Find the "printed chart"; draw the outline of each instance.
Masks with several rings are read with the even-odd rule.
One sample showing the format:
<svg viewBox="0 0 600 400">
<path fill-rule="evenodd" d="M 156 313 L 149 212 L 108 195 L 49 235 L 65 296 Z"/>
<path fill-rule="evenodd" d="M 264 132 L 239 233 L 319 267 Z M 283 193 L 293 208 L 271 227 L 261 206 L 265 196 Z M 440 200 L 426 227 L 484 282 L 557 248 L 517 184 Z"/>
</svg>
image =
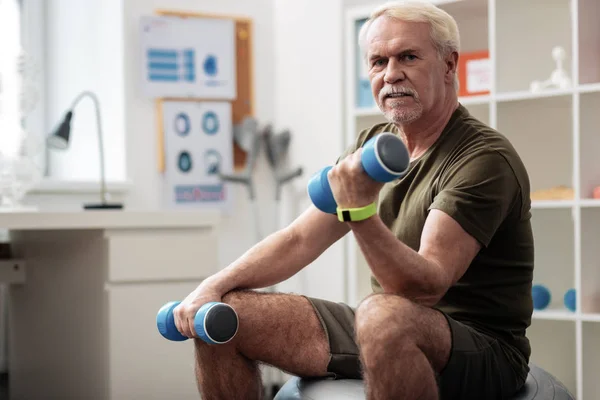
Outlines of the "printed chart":
<svg viewBox="0 0 600 400">
<path fill-rule="evenodd" d="M 219 172 L 230 174 L 233 169 L 233 146 L 231 112 L 231 104 L 227 102 L 177 101 L 164 101 L 163 106 L 163 130 L 165 137 L 165 175 L 167 202 L 170 206 L 183 207 L 206 207 L 228 209 L 231 205 L 231 192 L 227 184 L 220 179 Z"/>
<path fill-rule="evenodd" d="M 169 16 L 143 16 L 141 20 L 141 84 L 144 95 L 151 98 L 207 98 L 221 100 L 233 100 L 236 96 L 236 75 L 235 24 L 234 20 L 211 18 L 184 18 Z"/>
</svg>

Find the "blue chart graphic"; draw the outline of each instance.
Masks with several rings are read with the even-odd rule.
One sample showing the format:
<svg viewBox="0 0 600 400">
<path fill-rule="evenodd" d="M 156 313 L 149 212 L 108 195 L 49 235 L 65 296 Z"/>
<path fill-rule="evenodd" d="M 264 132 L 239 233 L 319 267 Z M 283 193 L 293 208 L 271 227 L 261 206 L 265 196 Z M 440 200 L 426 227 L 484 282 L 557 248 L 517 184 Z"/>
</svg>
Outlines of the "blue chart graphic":
<svg viewBox="0 0 600 400">
<path fill-rule="evenodd" d="M 213 135 L 217 133 L 219 129 L 219 120 L 215 112 L 211 111 L 207 111 L 203 116 L 202 121 L 202 127 L 204 132 L 209 135 Z"/>
<path fill-rule="evenodd" d="M 209 76 L 215 76 L 217 73 L 217 59 L 216 57 L 212 55 L 208 55 L 205 60 L 204 63 L 204 72 Z"/>
<path fill-rule="evenodd" d="M 195 82 L 195 51 L 192 49 L 183 49 L 179 50 L 173 49 L 160 49 L 152 48 L 147 50 L 147 59 L 148 77 L 149 81 L 176 82 L 182 81 L 187 82 Z"/>
</svg>

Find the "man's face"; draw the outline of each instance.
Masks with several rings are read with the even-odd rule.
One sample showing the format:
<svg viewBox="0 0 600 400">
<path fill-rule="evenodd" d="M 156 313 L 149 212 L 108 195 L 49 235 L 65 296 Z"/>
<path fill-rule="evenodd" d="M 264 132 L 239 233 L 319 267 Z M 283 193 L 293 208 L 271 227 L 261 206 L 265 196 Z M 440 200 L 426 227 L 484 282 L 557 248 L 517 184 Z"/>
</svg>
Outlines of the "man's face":
<svg viewBox="0 0 600 400">
<path fill-rule="evenodd" d="M 369 28 L 367 39 L 367 67 L 374 97 L 379 107 L 389 121 L 398 124 L 406 124 L 416 120 L 433 108 L 445 98 L 447 89 L 452 87 L 453 75 L 449 73 L 447 62 L 439 57 L 430 36 L 430 26 L 426 23 L 401 21 L 385 17 L 378 17 Z"/>
</svg>

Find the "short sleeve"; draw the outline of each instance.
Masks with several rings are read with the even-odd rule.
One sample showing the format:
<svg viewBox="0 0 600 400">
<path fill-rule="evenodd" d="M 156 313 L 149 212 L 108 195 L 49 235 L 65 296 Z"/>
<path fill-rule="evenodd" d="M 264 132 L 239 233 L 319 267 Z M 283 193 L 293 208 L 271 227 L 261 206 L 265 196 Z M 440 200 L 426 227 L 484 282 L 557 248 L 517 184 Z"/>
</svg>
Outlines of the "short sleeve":
<svg viewBox="0 0 600 400">
<path fill-rule="evenodd" d="M 438 193 L 429 208 L 442 210 L 456 220 L 463 228 L 483 245 L 487 247 L 495 233 L 510 213 L 516 203 L 520 198 L 521 188 L 510 164 L 502 155 L 492 150 L 488 150 L 474 153 L 459 160 L 440 176 Z"/>
</svg>

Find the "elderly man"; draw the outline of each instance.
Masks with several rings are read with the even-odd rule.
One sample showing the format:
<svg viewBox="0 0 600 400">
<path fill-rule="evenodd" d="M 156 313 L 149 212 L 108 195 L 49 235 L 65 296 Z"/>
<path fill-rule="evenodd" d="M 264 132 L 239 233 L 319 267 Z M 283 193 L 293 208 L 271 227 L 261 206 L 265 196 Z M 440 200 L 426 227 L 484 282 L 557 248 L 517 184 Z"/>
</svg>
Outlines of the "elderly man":
<svg viewBox="0 0 600 400">
<path fill-rule="evenodd" d="M 311 207 L 288 227 L 266 238 L 228 267 L 205 281 L 175 309 L 177 330 L 193 338 L 193 315 L 207 301 L 225 301 L 237 310 L 240 320 L 238 335 L 228 344 L 213 346 L 195 340 L 197 383 L 203 399 L 260 399 L 261 384 L 258 363 L 267 363 L 297 376 L 365 378 L 368 399 L 508 399 L 525 383 L 531 347 L 525 334 L 532 314 L 531 289 L 534 250 L 530 218 L 530 193 L 527 173 L 515 150 L 504 136 L 474 118 L 457 100 L 456 73 L 460 38 L 455 21 L 447 14 L 429 3 L 388 3 L 375 11 L 362 29 L 360 37 L 375 99 L 388 121 L 361 132 L 354 145 L 342 155 L 328 176 L 337 204 L 341 209 L 366 207 L 377 201 L 377 212 L 359 221 L 341 222 L 335 217 Z M 275 284 L 293 276 L 351 229 L 372 272 L 373 293 L 355 309 L 346 305 L 298 295 L 258 292 L 250 290 Z M 409 170 L 401 179 L 382 185 L 369 179 L 360 166 L 360 146 L 374 135 L 387 131 L 396 133 L 404 141 L 411 158 Z"/>
</svg>

